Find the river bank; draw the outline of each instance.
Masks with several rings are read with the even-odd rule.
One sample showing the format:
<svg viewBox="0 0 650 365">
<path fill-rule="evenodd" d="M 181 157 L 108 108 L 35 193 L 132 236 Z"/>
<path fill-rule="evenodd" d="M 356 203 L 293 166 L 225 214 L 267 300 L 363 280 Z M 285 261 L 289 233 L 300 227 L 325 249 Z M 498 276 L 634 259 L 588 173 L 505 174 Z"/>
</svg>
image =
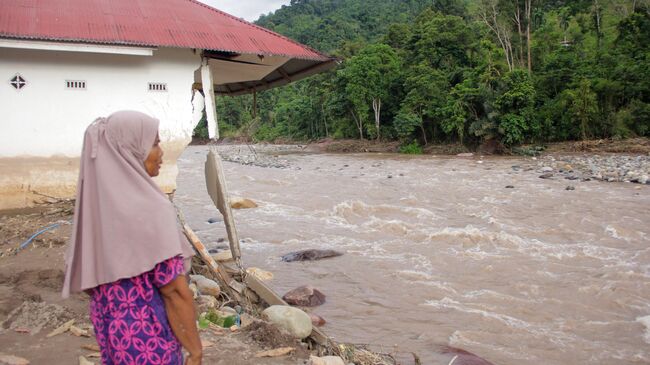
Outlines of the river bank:
<svg viewBox="0 0 650 365">
<path fill-rule="evenodd" d="M 83 356 L 91 363 L 99 364 L 96 345 L 88 313 L 88 296 L 84 294 L 73 295 L 68 299 L 62 299 L 60 293 L 63 280 L 64 252 L 70 235 L 73 206 L 73 201 L 45 198 L 49 203 L 22 211 L 4 212 L 0 216 L 0 324 L 0 354 L 17 356 L 27 360 L 32 364 L 64 365 L 83 364 L 78 357 Z M 302 364 L 309 358 L 309 351 L 293 340 L 274 332 L 265 326 L 256 326 L 234 331 L 209 328 L 200 332 L 204 347 L 204 363 L 226 365 L 239 364 L 291 365 Z M 77 336 L 69 331 L 52 337 L 46 337 L 52 331 L 71 319 L 75 319 L 75 326 L 83 330 L 87 335 Z M 277 358 L 255 358 L 256 354 L 273 348 L 292 346 L 296 349 L 291 354 Z M 56 226 L 41 234 L 18 252 L 16 248 L 35 233 L 52 226 Z M 5 365 L 4 358 L 0 355 L 0 363 Z"/>
</svg>

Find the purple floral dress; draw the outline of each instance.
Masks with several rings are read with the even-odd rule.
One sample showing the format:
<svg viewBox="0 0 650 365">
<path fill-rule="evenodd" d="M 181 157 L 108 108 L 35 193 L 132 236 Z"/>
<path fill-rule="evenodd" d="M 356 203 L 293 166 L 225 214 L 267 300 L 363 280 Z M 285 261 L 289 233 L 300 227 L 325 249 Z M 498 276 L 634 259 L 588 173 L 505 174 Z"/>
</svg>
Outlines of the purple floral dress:
<svg viewBox="0 0 650 365">
<path fill-rule="evenodd" d="M 169 283 L 179 275 L 184 273 L 182 257 L 178 256 L 157 264 L 152 270 L 128 279 L 123 279 L 91 289 L 90 313 L 101 355 L 102 365 L 182 365 L 183 360 L 180 344 L 170 328 L 159 288 Z"/>
</svg>

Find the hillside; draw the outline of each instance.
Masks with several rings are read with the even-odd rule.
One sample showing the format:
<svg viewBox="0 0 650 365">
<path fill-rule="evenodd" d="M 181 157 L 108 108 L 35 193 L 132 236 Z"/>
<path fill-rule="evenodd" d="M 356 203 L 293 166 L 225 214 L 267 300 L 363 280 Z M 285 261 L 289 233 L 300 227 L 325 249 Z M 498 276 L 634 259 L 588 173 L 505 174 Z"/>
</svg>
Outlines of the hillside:
<svg viewBox="0 0 650 365">
<path fill-rule="evenodd" d="M 273 13 L 260 18 L 257 23 L 340 58 L 342 62 L 338 69 L 283 88 L 258 94 L 258 111 L 254 114 L 251 96 L 217 98 L 223 135 L 255 140 L 312 140 L 324 138 L 355 138 L 399 141 L 406 150 L 416 153 L 430 143 L 461 143 L 471 148 L 487 143 L 504 150 L 523 143 L 540 143 L 597 138 L 649 136 L 650 129 L 650 0 L 623 2 L 612 0 L 547 0 L 413 1 L 347 0 L 297 0 Z"/>
</svg>

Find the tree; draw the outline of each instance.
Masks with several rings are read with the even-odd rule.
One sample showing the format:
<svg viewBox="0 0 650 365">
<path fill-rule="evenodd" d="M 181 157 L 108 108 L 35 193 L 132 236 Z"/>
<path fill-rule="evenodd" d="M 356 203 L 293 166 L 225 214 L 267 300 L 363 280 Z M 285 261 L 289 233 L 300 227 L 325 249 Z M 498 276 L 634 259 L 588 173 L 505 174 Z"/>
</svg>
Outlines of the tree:
<svg viewBox="0 0 650 365">
<path fill-rule="evenodd" d="M 375 138 L 380 139 L 380 126 L 382 101 L 389 97 L 389 91 L 400 76 L 401 61 L 393 48 L 384 44 L 375 44 L 365 48 L 356 56 L 350 59 L 341 71 L 341 75 L 347 81 L 346 92 L 355 109 L 352 114 L 359 126 L 361 139 L 362 135 L 361 126 L 368 117 L 369 107 L 371 106 L 374 113 Z"/>
<path fill-rule="evenodd" d="M 530 75 L 526 72 L 521 70 L 515 70 L 505 75 L 502 86 L 496 99 L 494 104 L 500 114 L 499 123 L 499 133 L 503 136 L 502 140 L 505 145 L 512 145 L 522 143 L 528 137 L 530 132 L 534 132 L 539 128 L 535 125 L 534 114 L 534 109 L 536 93 L 532 83 Z"/>
<path fill-rule="evenodd" d="M 582 79 L 577 88 L 566 91 L 570 101 L 570 110 L 573 120 L 578 122 L 580 127 L 581 139 L 586 140 L 589 133 L 589 128 L 592 122 L 594 121 L 597 110 L 596 96 L 591 89 L 591 85 L 588 79 Z"/>
</svg>

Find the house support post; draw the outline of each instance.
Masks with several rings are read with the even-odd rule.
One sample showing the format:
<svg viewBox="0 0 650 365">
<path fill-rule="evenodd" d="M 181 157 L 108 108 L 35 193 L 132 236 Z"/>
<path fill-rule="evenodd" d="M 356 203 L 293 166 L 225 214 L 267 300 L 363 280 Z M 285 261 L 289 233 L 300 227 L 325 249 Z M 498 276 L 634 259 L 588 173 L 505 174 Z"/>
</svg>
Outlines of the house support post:
<svg viewBox="0 0 650 365">
<path fill-rule="evenodd" d="M 212 73 L 209 64 L 209 58 L 203 56 L 202 61 L 201 70 L 202 84 L 205 97 L 205 106 L 208 124 L 208 130 L 209 138 L 215 140 L 219 139 L 219 132 L 216 108 L 214 85 Z"/>
</svg>

